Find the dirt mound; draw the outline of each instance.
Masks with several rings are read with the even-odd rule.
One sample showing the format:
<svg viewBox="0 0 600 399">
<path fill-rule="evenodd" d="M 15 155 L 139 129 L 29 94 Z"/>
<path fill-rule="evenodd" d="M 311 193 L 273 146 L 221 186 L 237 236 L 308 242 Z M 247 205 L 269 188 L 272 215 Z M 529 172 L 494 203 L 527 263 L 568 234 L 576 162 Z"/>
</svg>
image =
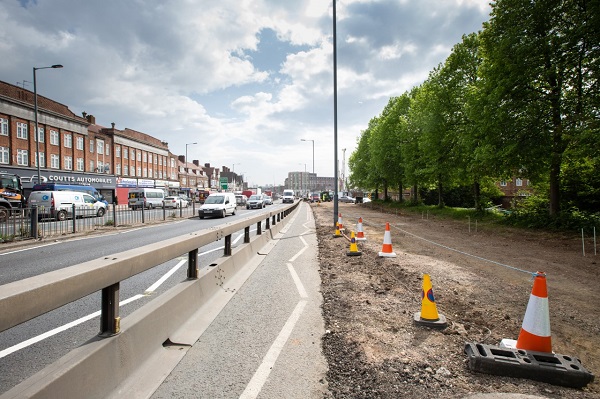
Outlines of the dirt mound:
<svg viewBox="0 0 600 399">
<path fill-rule="evenodd" d="M 600 301 L 598 256 L 581 254 L 581 243 L 576 238 L 506 229 L 490 229 L 465 222 L 438 220 L 419 215 L 383 213 L 366 205 L 339 204 L 345 228 L 355 229 L 358 218 L 362 217 L 366 241 L 358 244 L 363 256 L 346 256 L 350 243 L 346 238 L 334 238 L 333 207 L 329 204 L 313 205 L 319 239 L 319 257 L 324 301 L 323 310 L 327 332 L 323 340 L 323 349 L 329 363 L 328 381 L 330 398 L 461 398 L 475 392 L 510 392 L 554 398 L 600 398 L 600 384 L 596 381 L 581 391 L 533 381 L 475 373 L 467 369 L 464 342 L 478 342 L 495 345 L 503 338 L 517 338 L 531 291 L 533 271 L 547 272 L 553 347 L 554 352 L 579 357 L 584 367 L 593 372 L 600 369 L 600 321 L 597 305 Z M 421 291 L 423 273 L 431 276 L 438 311 L 446 316 L 449 327 L 441 331 L 413 325 L 413 314 L 421 310 Z M 377 255 L 382 248 L 386 221 L 390 223 L 395 258 L 382 258 Z"/>
</svg>

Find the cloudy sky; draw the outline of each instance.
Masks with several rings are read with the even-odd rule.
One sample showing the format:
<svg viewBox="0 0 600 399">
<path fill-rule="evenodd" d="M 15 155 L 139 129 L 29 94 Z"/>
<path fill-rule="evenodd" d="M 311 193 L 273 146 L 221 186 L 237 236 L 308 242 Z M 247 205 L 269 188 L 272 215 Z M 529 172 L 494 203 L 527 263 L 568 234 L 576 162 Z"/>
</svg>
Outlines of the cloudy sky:
<svg viewBox="0 0 600 399">
<path fill-rule="evenodd" d="M 219 167 L 226 165 L 256 184 L 282 184 L 289 171 L 312 171 L 312 142 L 300 140 L 314 140 L 314 171 L 320 176 L 334 176 L 333 47 L 332 0 L 0 0 L 0 80 L 32 89 L 32 68 L 62 63 L 64 69 L 37 71 L 37 93 L 66 105 L 76 114 L 94 114 L 99 125 L 134 129 L 168 142 L 172 153 L 183 156 L 188 142 L 188 158 Z M 490 7 L 487 0 L 337 0 L 338 129 L 338 156 L 340 164 L 355 150 L 357 139 L 372 118 L 380 113 L 391 96 L 399 95 L 424 81 L 430 71 L 447 57 L 453 45 L 461 41 L 461 35 L 481 30 L 483 22 L 489 19 Z"/>
</svg>

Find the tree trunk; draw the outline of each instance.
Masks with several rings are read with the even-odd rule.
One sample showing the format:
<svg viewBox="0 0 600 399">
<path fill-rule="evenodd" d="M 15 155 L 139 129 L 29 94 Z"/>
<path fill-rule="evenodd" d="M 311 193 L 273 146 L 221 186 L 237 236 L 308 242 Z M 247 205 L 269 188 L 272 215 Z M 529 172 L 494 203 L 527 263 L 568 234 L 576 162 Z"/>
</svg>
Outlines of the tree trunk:
<svg viewBox="0 0 600 399">
<path fill-rule="evenodd" d="M 479 181 L 475 181 L 473 185 L 473 190 L 475 206 L 476 211 L 482 211 L 483 207 L 481 203 L 481 188 L 480 183 Z"/>
<path fill-rule="evenodd" d="M 443 185 L 441 180 L 442 179 L 438 180 L 438 207 L 443 208 L 444 206 L 443 195 Z"/>
<path fill-rule="evenodd" d="M 398 183 L 399 197 L 399 202 L 402 203 L 403 203 L 403 186 L 402 182 L 400 182 Z"/>
</svg>

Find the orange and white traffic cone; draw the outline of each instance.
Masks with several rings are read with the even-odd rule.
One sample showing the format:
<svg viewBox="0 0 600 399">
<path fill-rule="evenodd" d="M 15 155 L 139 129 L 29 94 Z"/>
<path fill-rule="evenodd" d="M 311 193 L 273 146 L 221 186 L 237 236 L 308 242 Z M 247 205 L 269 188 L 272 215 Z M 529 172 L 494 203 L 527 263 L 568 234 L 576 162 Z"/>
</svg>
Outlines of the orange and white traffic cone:
<svg viewBox="0 0 600 399">
<path fill-rule="evenodd" d="M 357 246 L 356 239 L 354 231 L 351 231 L 350 244 L 350 246 L 349 251 L 345 254 L 348 256 L 359 256 L 363 253 L 359 251 Z"/>
<path fill-rule="evenodd" d="M 338 227 L 341 232 L 345 231 L 345 228 L 343 226 L 342 216 L 340 212 L 338 215 Z"/>
<path fill-rule="evenodd" d="M 447 326 L 446 317 L 442 314 L 438 313 L 433 291 L 431 280 L 429 274 L 424 274 L 423 278 L 422 293 L 422 301 L 421 312 L 414 313 L 414 322 L 419 325 L 429 326 L 427 327 L 442 329 Z"/>
<path fill-rule="evenodd" d="M 363 231 L 362 224 L 362 218 L 360 217 L 358 221 L 357 227 L 356 240 L 359 241 L 366 241 L 366 238 Z"/>
<path fill-rule="evenodd" d="M 545 272 L 537 272 L 535 276 L 532 290 L 525 314 L 520 333 L 516 343 L 516 348 L 526 350 L 551 353 L 552 352 L 548 297 Z"/>
<path fill-rule="evenodd" d="M 396 255 L 392 250 L 392 244 L 391 237 L 390 226 L 389 222 L 386 222 L 386 229 L 384 235 L 384 240 L 382 250 L 379 254 L 380 257 L 396 257 Z"/>
<path fill-rule="evenodd" d="M 336 222 L 336 229 L 333 235 L 334 238 L 343 237 L 339 228 L 339 222 Z"/>
</svg>

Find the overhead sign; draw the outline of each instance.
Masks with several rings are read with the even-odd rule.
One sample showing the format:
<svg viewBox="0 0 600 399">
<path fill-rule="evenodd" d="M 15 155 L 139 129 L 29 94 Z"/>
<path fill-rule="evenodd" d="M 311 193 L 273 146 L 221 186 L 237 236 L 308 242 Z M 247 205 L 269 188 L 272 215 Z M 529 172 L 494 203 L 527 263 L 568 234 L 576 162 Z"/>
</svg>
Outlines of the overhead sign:
<svg viewBox="0 0 600 399">
<path fill-rule="evenodd" d="M 220 180 L 220 185 L 221 189 L 227 189 L 228 187 L 228 178 L 226 177 L 221 177 Z"/>
</svg>

